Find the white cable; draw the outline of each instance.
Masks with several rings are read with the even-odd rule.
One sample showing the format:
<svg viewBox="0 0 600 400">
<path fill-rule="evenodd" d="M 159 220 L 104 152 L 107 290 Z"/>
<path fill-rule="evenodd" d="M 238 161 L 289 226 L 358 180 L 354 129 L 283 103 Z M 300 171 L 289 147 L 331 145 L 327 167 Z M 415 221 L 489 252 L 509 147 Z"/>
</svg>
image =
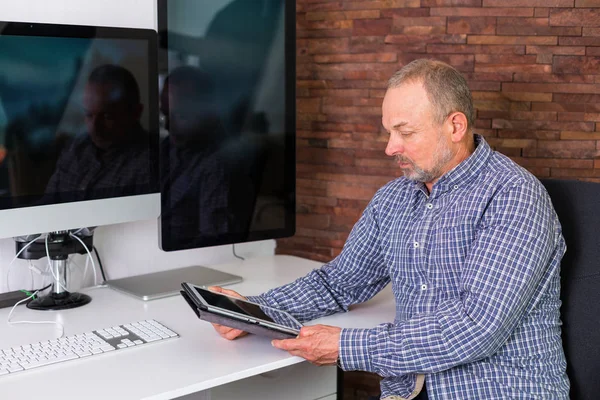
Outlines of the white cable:
<svg viewBox="0 0 600 400">
<path fill-rule="evenodd" d="M 63 290 L 68 292 L 68 290 L 63 284 L 60 280 L 59 277 L 56 276 L 51 264 L 51 262 L 48 244 L 48 240 L 49 234 L 47 234 L 45 238 L 45 245 L 47 257 L 48 262 L 47 267 L 50 271 L 54 279 L 54 283 L 56 281 Z"/>
<path fill-rule="evenodd" d="M 40 237 L 42 236 L 40 235 L 39 235 L 28 243 L 17 252 L 11 261 L 8 268 L 7 274 L 7 278 L 6 282 L 7 292 L 10 292 L 10 284 L 9 280 L 10 272 L 15 260 L 17 259 L 20 254 L 24 251 Z"/>
<path fill-rule="evenodd" d="M 79 238 L 71 233 L 69 233 L 70 236 L 76 239 L 80 242 L 87 252 L 88 254 L 89 260 L 91 260 L 94 273 L 94 286 L 98 286 L 97 279 L 97 272 L 95 264 L 92 256 L 90 251 L 84 242 Z"/>
<path fill-rule="evenodd" d="M 61 333 L 59 337 L 63 337 L 64 333 L 64 326 L 62 323 L 55 321 L 12 321 L 10 320 L 13 313 L 16 307 L 20 304 L 27 300 L 36 296 L 39 291 L 38 289 L 28 297 L 21 300 L 14 305 L 11 310 L 8 316 L 7 321 L 8 325 L 23 324 L 51 324 L 58 325 L 61 329 Z"/>
</svg>

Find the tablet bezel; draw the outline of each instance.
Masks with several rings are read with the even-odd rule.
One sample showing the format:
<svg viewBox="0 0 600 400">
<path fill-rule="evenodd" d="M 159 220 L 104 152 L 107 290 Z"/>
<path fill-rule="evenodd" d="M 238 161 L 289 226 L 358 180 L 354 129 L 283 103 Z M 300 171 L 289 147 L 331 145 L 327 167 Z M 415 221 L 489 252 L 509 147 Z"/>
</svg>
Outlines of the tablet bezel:
<svg viewBox="0 0 600 400">
<path fill-rule="evenodd" d="M 285 315 L 300 326 L 303 325 L 287 312 L 278 309 L 224 294 L 208 290 L 208 288 L 185 282 L 181 284 L 185 291 L 190 297 L 197 307 L 204 311 L 213 313 L 228 317 L 244 323 L 255 324 L 262 326 L 288 334 L 299 335 L 299 330 L 270 321 L 242 314 L 210 305 L 202 296 L 200 290 L 208 291 L 215 295 L 222 296 L 235 299 L 239 301 L 257 306 L 261 308 L 266 308 L 274 310 Z"/>
</svg>

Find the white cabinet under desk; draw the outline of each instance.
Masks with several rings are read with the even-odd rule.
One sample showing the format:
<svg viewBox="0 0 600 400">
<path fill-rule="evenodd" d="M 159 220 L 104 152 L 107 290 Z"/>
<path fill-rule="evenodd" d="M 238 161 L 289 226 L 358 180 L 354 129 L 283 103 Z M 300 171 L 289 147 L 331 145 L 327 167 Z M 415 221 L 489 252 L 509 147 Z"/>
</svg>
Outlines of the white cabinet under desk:
<svg viewBox="0 0 600 400">
<path fill-rule="evenodd" d="M 81 290 L 92 297 L 92 302 L 86 306 L 64 311 L 35 311 L 19 305 L 11 320 L 52 320 L 64 324 L 65 336 L 152 318 L 180 334 L 179 338 L 52 365 L 21 372 L 0 376 L 0 391 L 2 398 L 37 397 L 53 397 L 65 399 L 198 399 L 225 400 L 241 398 L 248 399 L 334 399 L 336 388 L 336 369 L 332 367 L 316 367 L 299 358 L 272 347 L 268 338 L 250 335 L 234 341 L 228 341 L 219 337 L 208 322 L 199 320 L 180 295 L 146 302 L 108 288 Z M 269 256 L 210 267 L 242 276 L 245 281 L 228 287 L 243 294 L 253 295 L 292 281 L 321 266 L 321 263 L 290 256 Z M 370 327 L 393 320 L 395 303 L 388 287 L 369 302 L 354 307 L 350 312 L 327 317 L 311 322 L 346 327 Z M 17 325 L 9 326 L 6 322 L 10 308 L 0 309 L 0 349 L 58 338 L 59 330 L 53 325 Z"/>
</svg>

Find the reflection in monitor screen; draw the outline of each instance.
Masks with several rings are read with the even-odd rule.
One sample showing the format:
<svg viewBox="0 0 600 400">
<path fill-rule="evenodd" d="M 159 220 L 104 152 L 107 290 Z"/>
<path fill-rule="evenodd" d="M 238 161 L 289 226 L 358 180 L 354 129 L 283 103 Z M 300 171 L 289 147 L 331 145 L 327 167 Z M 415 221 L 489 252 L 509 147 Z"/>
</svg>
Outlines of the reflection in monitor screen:
<svg viewBox="0 0 600 400">
<path fill-rule="evenodd" d="M 0 99 L 4 117 L 0 130 L 0 143 L 5 156 L 0 168 L 0 209 L 145 194 L 154 192 L 150 166 L 152 137 L 149 131 L 148 92 L 148 68 L 139 61 L 148 62 L 148 44 L 139 40 L 31 36 L 0 35 Z"/>
<path fill-rule="evenodd" d="M 161 246 L 165 251 L 287 236 L 294 233 L 295 195 L 294 137 L 295 123 L 294 17 L 295 9 L 293 1 L 276 0 L 164 0 L 159 2 L 159 26 L 161 50 L 160 87 L 160 110 L 162 115 L 161 168 Z"/>
</svg>

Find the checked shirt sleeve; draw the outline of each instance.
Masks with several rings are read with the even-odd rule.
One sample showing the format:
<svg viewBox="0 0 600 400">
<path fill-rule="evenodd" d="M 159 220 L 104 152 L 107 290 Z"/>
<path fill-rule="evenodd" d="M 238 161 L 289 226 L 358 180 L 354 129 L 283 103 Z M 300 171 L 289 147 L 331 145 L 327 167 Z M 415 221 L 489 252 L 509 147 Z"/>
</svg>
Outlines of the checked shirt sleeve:
<svg viewBox="0 0 600 400">
<path fill-rule="evenodd" d="M 540 187 L 529 182 L 521 182 L 503 190 L 492 199 L 483 217 L 482 224 L 475 241 L 468 254 L 462 272 L 459 296 L 441 301 L 434 312 L 418 314 L 397 324 L 383 324 L 371 329 L 343 329 L 340 341 L 340 358 L 344 370 L 362 370 L 374 372 L 384 377 L 397 376 L 413 373 L 434 373 L 490 356 L 496 352 L 508 339 L 526 313 L 543 295 L 543 281 L 554 273 L 549 266 L 563 255 L 565 248 L 554 219 L 549 199 Z"/>
<path fill-rule="evenodd" d="M 321 268 L 312 271 L 308 275 L 282 287 L 276 288 L 256 297 L 249 297 L 250 301 L 285 310 L 301 322 L 312 320 L 323 316 L 346 311 L 350 305 L 366 301 L 375 295 L 389 283 L 389 276 L 380 249 L 379 229 L 377 217 L 377 193 L 352 230 L 340 255 L 332 261 Z"/>
</svg>

